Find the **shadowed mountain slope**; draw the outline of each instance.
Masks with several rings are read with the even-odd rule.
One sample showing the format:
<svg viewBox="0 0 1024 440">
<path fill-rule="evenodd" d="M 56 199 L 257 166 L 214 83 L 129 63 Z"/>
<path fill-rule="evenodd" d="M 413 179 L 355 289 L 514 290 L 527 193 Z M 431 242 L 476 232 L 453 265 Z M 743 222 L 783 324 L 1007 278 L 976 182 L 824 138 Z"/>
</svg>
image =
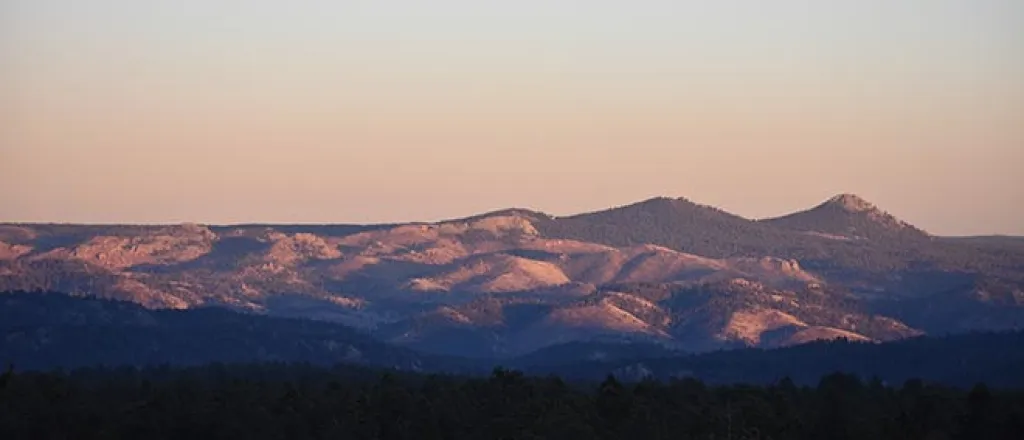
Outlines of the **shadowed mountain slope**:
<svg viewBox="0 0 1024 440">
<path fill-rule="evenodd" d="M 50 290 L 127 300 L 149 307 L 181 309 L 218 306 L 259 314 L 333 321 L 362 329 L 384 340 L 443 353 L 491 357 L 516 355 L 554 344 L 620 336 L 688 350 L 708 350 L 737 346 L 773 347 L 834 338 L 889 340 L 918 334 L 1020 328 L 1024 308 L 1024 248 L 1011 239 L 960 239 L 932 237 L 854 195 L 840 195 L 812 209 L 776 219 L 754 221 L 684 199 L 657 198 L 609 210 L 557 218 L 527 209 L 511 209 L 442 222 L 383 225 L 163 225 L 157 226 L 0 224 L 0 290 Z"/>
<path fill-rule="evenodd" d="M 198 365 L 216 362 L 306 362 L 324 365 L 343 363 L 412 370 L 456 370 L 461 367 L 457 360 L 433 357 L 381 343 L 366 335 L 339 325 L 315 321 L 264 317 L 238 313 L 219 308 L 207 308 L 183 311 L 171 310 L 149 310 L 132 303 L 70 296 L 54 293 L 12 293 L 0 295 L 0 361 L 15 364 L 21 369 L 38 369 L 133 365 Z"/>
</svg>

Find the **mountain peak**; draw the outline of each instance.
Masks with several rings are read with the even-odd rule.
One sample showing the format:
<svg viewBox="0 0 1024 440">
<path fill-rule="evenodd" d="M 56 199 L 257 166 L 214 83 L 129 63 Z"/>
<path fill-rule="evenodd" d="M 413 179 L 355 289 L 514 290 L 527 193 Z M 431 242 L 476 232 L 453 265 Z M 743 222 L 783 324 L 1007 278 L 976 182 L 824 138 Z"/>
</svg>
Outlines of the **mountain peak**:
<svg viewBox="0 0 1024 440">
<path fill-rule="evenodd" d="M 630 204 L 600 211 L 572 216 L 576 218 L 617 212 L 643 212 L 649 215 L 662 217 L 666 221 L 678 221 L 677 216 L 682 215 L 689 217 L 693 215 L 712 216 L 721 221 L 721 217 L 729 217 L 733 220 L 739 218 L 716 207 L 695 202 L 685 197 L 678 197 L 658 196 Z"/>
<path fill-rule="evenodd" d="M 850 193 L 844 193 L 835 196 L 814 208 L 781 217 L 765 220 L 767 223 L 793 230 L 851 238 L 881 238 L 890 239 L 897 236 L 905 238 L 918 239 L 928 237 L 927 233 L 897 218 L 857 195 Z"/>
<path fill-rule="evenodd" d="M 848 193 L 844 193 L 835 196 L 826 201 L 824 205 L 838 207 L 846 211 L 853 212 L 864 212 L 877 210 L 876 206 L 856 194 Z"/>
<path fill-rule="evenodd" d="M 515 217 L 525 219 L 530 221 L 545 220 L 549 220 L 554 217 L 544 212 L 523 208 L 508 208 L 500 210 L 491 211 L 467 217 L 443 220 L 438 223 L 465 222 L 473 222 L 498 217 Z"/>
<path fill-rule="evenodd" d="M 626 206 L 698 206 L 700 205 L 684 197 L 679 197 L 657 196 Z"/>
</svg>

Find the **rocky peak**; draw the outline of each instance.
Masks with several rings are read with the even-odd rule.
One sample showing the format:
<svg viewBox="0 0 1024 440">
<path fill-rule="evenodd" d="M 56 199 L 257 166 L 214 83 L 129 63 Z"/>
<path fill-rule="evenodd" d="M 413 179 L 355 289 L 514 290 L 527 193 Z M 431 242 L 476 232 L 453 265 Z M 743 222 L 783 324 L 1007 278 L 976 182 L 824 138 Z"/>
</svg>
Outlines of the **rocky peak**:
<svg viewBox="0 0 1024 440">
<path fill-rule="evenodd" d="M 816 215 L 816 225 L 806 225 L 814 226 L 807 229 L 819 232 L 845 234 L 854 236 L 871 235 L 876 235 L 882 231 L 895 232 L 904 232 L 909 231 L 918 236 L 926 236 L 926 233 L 897 218 L 857 195 L 847 193 L 834 196 L 814 209 L 794 216 Z M 875 229 L 874 234 L 869 229 Z"/>
<path fill-rule="evenodd" d="M 825 204 L 827 206 L 837 207 L 848 212 L 861 212 L 878 211 L 877 207 L 871 203 L 857 195 L 848 193 L 844 193 L 835 196 L 829 199 Z"/>
</svg>

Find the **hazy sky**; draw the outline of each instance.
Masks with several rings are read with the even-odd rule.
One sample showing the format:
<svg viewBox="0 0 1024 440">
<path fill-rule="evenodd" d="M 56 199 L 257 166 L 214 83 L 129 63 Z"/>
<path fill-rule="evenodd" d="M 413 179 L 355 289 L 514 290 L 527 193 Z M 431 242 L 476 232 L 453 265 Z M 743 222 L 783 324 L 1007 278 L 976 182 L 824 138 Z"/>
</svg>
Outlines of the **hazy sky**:
<svg viewBox="0 0 1024 440">
<path fill-rule="evenodd" d="M 133 222 L 357 222 L 443 219 L 514 205 L 565 214 L 623 204 L 657 195 L 682 196 L 750 217 L 770 216 L 810 206 L 838 192 L 856 192 L 896 215 L 937 234 L 1024 233 L 1024 2 L 1019 0 L 693 1 L 449 1 L 0 0 L 0 221 Z"/>
</svg>

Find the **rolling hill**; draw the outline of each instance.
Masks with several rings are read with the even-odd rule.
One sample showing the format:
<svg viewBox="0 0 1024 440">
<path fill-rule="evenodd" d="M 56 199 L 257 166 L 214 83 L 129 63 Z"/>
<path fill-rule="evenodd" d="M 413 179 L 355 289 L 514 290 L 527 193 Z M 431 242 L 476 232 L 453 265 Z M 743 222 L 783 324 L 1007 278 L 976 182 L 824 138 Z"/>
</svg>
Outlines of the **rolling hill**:
<svg viewBox="0 0 1024 440">
<path fill-rule="evenodd" d="M 561 217 L 516 208 L 441 222 L 379 225 L 64 225 L 0 224 L 0 291 L 24 290 L 58 291 L 131 301 L 153 309 L 185 309 L 218 306 L 256 314 L 332 321 L 359 328 L 383 341 L 439 353 L 480 357 L 510 357 L 558 344 L 612 337 L 653 343 L 674 350 L 702 351 L 730 347 L 777 347 L 835 338 L 884 341 L 924 334 L 1022 328 L 1024 320 L 1024 249 L 1013 239 L 935 237 L 896 218 L 855 195 L 840 195 L 808 210 L 774 219 L 750 220 L 680 198 L 657 198 L 604 211 Z"/>
</svg>

